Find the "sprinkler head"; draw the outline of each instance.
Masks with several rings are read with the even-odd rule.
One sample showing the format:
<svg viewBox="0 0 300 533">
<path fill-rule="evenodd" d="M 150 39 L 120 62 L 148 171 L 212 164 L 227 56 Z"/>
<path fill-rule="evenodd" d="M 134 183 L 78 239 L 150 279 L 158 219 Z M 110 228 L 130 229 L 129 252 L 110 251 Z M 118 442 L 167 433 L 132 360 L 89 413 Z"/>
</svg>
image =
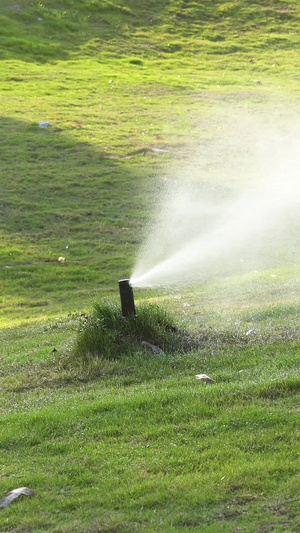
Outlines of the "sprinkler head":
<svg viewBox="0 0 300 533">
<path fill-rule="evenodd" d="M 133 290 L 130 284 L 130 280 L 128 279 L 122 279 L 120 280 L 119 281 L 119 285 L 121 304 L 122 314 L 124 317 L 135 316 L 136 314 L 134 299 Z"/>
</svg>

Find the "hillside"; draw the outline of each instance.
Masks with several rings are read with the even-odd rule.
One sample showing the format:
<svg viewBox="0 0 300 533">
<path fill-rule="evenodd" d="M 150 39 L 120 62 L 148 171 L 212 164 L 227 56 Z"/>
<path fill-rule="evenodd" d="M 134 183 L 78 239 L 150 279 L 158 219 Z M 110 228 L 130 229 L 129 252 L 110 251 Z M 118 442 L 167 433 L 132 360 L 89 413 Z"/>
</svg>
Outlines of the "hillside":
<svg viewBox="0 0 300 533">
<path fill-rule="evenodd" d="M 144 204 L 146 214 L 155 184 L 153 177 L 164 158 L 151 157 L 152 147 L 174 152 L 210 134 L 209 127 L 217 127 L 213 116 L 221 100 L 244 108 L 264 102 L 267 111 L 270 99 L 280 100 L 283 90 L 291 99 L 299 90 L 297 54 L 299 7 L 297 2 L 235 2 L 123 2 L 101 1 L 35 2 L 27 0 L 17 3 L 5 0 L 1 4 L 0 52 L 2 85 L 1 164 L 3 207 L 1 212 L 2 242 L 2 268 L 11 267 L 4 270 L 4 314 L 9 317 L 12 307 L 20 317 L 31 316 L 50 311 L 49 302 L 55 313 L 89 305 L 89 298 L 95 287 L 105 286 L 104 292 L 111 288 L 117 279 L 130 270 L 143 224 L 139 207 Z M 64 254 L 69 245 L 68 261 L 63 272 L 56 259 Z M 54 124 L 45 131 L 37 128 L 41 120 Z M 119 207 L 119 187 L 122 187 L 122 216 Z M 45 299 L 45 275 L 51 287 Z M 132 181 L 139 184 L 132 196 Z M 32 293 L 32 275 L 36 289 Z M 122 158 L 130 154 L 130 161 Z"/>
<path fill-rule="evenodd" d="M 36 2 L 28 0 L 15 3 L 8 0 L 3 0 L 1 8 L 1 58 L 17 58 L 28 61 L 52 61 L 86 56 L 100 59 L 112 57 L 119 59 L 130 55 L 141 61 L 148 59 L 163 59 L 171 56 L 178 61 L 183 57 L 196 55 L 203 59 L 215 55 L 261 53 L 281 53 L 292 49 L 298 44 L 299 8 L 297 1 L 258 1 L 249 3 L 243 0 L 232 2 L 216 1 L 199 3 L 192 0 L 154 1 L 125 1 L 97 0 Z"/>
</svg>

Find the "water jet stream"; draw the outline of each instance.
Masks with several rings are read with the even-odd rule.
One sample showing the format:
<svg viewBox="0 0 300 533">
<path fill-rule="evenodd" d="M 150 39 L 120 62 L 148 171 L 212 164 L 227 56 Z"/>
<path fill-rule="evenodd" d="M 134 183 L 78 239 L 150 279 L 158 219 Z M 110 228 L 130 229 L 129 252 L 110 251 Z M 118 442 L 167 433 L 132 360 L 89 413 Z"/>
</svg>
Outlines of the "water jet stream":
<svg viewBox="0 0 300 533">
<path fill-rule="evenodd" d="M 260 267 L 268 260 L 271 268 L 274 264 L 275 258 L 281 248 L 289 244 L 300 251 L 299 235 L 300 173 L 299 132 L 292 130 L 266 132 L 252 124 L 251 132 L 257 139 L 256 143 L 249 144 L 247 137 L 235 139 L 235 146 L 243 161 L 242 165 L 230 160 L 233 154 L 225 149 L 223 153 L 224 168 L 229 168 L 231 173 L 239 172 L 241 179 L 246 185 L 239 188 L 239 193 L 234 192 L 232 199 L 221 202 L 216 193 L 212 198 L 206 199 L 199 184 L 203 180 L 203 173 L 197 174 L 197 163 L 193 169 L 193 180 L 186 182 L 186 187 L 178 186 L 178 180 L 174 180 L 173 189 L 168 188 L 165 194 L 163 207 L 159 206 L 159 213 L 151 231 L 140 251 L 139 257 L 129 283 L 135 287 L 148 287 L 190 284 L 206 277 L 213 272 L 218 275 L 228 272 L 228 268 L 238 271 L 241 266 L 241 259 L 246 256 L 246 266 L 254 264 Z M 212 179 L 213 169 L 213 162 L 211 162 L 211 169 L 205 180 Z M 202 160 L 202 169 L 204 155 L 200 153 Z"/>
</svg>

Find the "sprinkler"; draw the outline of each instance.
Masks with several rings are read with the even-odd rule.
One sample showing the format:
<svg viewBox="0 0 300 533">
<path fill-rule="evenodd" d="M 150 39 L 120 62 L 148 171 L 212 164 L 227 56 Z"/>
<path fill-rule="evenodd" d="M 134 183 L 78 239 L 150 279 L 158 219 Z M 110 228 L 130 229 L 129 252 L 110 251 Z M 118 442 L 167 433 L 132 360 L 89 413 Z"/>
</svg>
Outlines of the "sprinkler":
<svg viewBox="0 0 300 533">
<path fill-rule="evenodd" d="M 135 316 L 136 314 L 134 299 L 133 290 L 130 284 L 130 280 L 128 279 L 122 279 L 120 280 L 119 281 L 119 285 L 121 304 L 122 314 L 124 317 Z"/>
</svg>

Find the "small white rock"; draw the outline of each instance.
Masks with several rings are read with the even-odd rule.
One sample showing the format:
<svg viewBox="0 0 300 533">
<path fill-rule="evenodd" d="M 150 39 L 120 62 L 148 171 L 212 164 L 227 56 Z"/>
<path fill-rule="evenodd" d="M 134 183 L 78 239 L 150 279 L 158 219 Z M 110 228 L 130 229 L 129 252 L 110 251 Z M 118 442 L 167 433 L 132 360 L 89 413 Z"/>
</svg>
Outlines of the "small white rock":
<svg viewBox="0 0 300 533">
<path fill-rule="evenodd" d="M 207 382 L 215 382 L 214 380 L 207 375 L 205 374 L 199 374 L 195 376 L 197 378 L 195 379 L 201 380 Z"/>
<path fill-rule="evenodd" d="M 39 127 L 42 128 L 47 128 L 51 126 L 52 124 L 51 122 L 45 121 L 40 121 L 39 123 Z"/>
<path fill-rule="evenodd" d="M 27 487 L 20 487 L 9 492 L 0 502 L 0 507 L 1 509 L 6 507 L 12 503 L 15 499 L 22 495 L 29 496 L 33 496 L 34 492 L 30 489 Z"/>
</svg>

